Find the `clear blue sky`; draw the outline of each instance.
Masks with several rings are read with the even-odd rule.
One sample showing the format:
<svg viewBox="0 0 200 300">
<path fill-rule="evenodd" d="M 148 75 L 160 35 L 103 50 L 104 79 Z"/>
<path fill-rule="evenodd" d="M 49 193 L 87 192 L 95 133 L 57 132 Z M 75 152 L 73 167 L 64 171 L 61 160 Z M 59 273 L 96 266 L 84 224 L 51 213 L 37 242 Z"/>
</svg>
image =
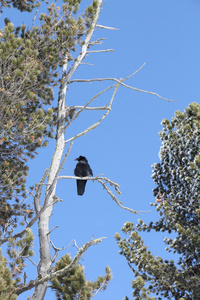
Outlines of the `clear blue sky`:
<svg viewBox="0 0 200 300">
<path fill-rule="evenodd" d="M 151 165 L 159 160 L 158 155 L 160 144 L 158 133 L 161 129 L 160 123 L 163 118 L 171 118 L 176 110 L 183 110 L 190 103 L 194 101 L 199 102 L 200 92 L 200 4 L 198 0 L 166 0 L 162 1 L 158 0 L 131 0 L 121 1 L 111 0 L 104 3 L 99 20 L 99 24 L 116 27 L 119 31 L 110 31 L 102 30 L 95 33 L 97 37 L 106 37 L 104 48 L 113 48 L 115 53 L 93 54 L 84 61 L 94 64 L 94 66 L 82 65 L 73 78 L 112 77 L 120 78 L 128 76 L 146 62 L 146 66 L 126 83 L 135 87 L 155 92 L 166 98 L 177 100 L 177 102 L 169 103 L 151 95 L 136 92 L 121 87 L 118 91 L 113 104 L 112 111 L 100 126 L 95 130 L 75 141 L 71 152 L 62 174 L 73 175 L 75 164 L 74 159 L 80 155 L 87 156 L 94 175 L 103 174 L 120 184 L 122 193 L 121 199 L 125 205 L 136 210 L 151 210 L 150 214 L 133 215 L 117 206 L 97 182 L 88 182 L 85 194 L 81 197 L 77 196 L 75 181 L 71 180 L 62 180 L 57 187 L 57 195 L 65 201 L 56 205 L 51 221 L 51 228 L 60 225 L 51 235 L 51 239 L 57 247 L 63 247 L 75 239 L 79 246 L 89 241 L 92 236 L 96 238 L 103 236 L 107 238 L 100 244 L 89 249 L 81 262 L 85 267 L 87 278 L 95 280 L 99 274 L 104 274 L 104 266 L 108 265 L 112 268 L 113 278 L 106 291 L 95 296 L 95 300 L 111 299 L 122 300 L 124 296 L 132 297 L 131 281 L 133 276 L 124 258 L 118 254 L 118 248 L 113 235 L 118 232 L 126 221 L 137 222 L 138 217 L 147 222 L 158 217 L 157 212 L 148 204 L 155 201 L 152 194 L 154 186 L 151 176 Z M 66 101 L 66 105 L 80 105 L 86 102 L 92 94 L 99 91 L 102 85 L 85 84 L 71 86 Z M 49 166 L 55 143 L 51 142 L 48 148 L 41 151 L 39 156 L 30 164 L 30 183 L 38 182 L 45 169 Z M 143 235 L 147 245 L 153 254 L 169 257 L 164 250 L 165 246 L 161 239 L 166 235 L 150 233 Z M 79 132 L 94 121 L 99 119 L 100 113 L 87 112 L 68 130 L 67 137 Z M 19 16 L 26 23 L 30 15 L 24 14 L 17 14 L 15 10 L 11 10 L 12 16 L 8 10 L 12 23 L 19 24 Z M 95 105 L 107 103 L 109 98 L 103 96 Z M 36 254 L 33 259 L 37 263 L 38 258 L 37 237 L 36 233 L 35 250 Z M 56 295 L 49 291 L 45 299 L 54 300 Z M 76 247 L 70 246 L 66 251 L 76 254 Z M 34 270 L 31 266 L 32 273 L 27 267 L 28 276 L 33 280 Z M 82 0 L 84 5 L 91 2 Z M 24 295 L 18 299 L 25 299 Z"/>
</svg>

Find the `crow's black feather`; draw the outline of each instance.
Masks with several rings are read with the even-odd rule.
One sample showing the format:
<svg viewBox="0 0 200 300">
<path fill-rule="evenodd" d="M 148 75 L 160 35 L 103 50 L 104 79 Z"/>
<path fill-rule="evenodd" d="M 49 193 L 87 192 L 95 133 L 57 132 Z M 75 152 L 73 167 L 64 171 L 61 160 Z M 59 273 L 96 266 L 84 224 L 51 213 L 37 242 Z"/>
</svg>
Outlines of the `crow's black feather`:
<svg viewBox="0 0 200 300">
<path fill-rule="evenodd" d="M 78 177 L 84 177 L 93 176 L 93 173 L 88 163 L 88 161 L 85 156 L 80 156 L 76 159 L 78 162 L 74 171 L 74 175 Z M 84 194 L 85 188 L 85 187 L 87 180 L 77 180 L 77 191 L 78 195 L 82 196 Z"/>
</svg>

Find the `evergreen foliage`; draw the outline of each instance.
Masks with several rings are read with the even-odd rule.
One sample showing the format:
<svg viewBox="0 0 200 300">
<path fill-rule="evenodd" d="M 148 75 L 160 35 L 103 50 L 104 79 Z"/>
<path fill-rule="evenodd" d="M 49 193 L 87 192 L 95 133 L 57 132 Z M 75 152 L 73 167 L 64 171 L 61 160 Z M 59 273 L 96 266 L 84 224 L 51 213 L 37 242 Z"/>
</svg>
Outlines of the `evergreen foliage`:
<svg viewBox="0 0 200 300">
<path fill-rule="evenodd" d="M 86 281 L 86 277 L 84 273 L 84 267 L 78 264 L 74 267 L 65 276 L 53 278 L 51 288 L 56 291 L 57 300 L 87 300 L 91 299 L 98 290 L 105 290 L 109 281 L 112 279 L 110 267 L 105 267 L 106 275 L 98 277 L 96 281 Z M 71 258 L 69 254 L 65 254 L 56 264 L 53 270 L 57 271 L 62 269 L 71 263 Z"/>
<path fill-rule="evenodd" d="M 33 256 L 34 254 L 33 249 L 32 251 L 34 237 L 32 232 L 30 228 L 27 228 L 25 234 L 22 238 L 17 240 L 11 237 L 9 239 L 7 246 L 7 254 L 9 258 L 9 263 L 8 265 L 11 273 L 14 286 L 16 288 L 22 285 L 23 285 L 22 280 L 22 275 L 24 278 L 24 272 L 26 273 L 25 269 L 24 269 L 26 265 L 25 262 L 25 258 Z"/>
<path fill-rule="evenodd" d="M 176 111 L 174 116 L 171 121 L 166 120 L 162 120 L 163 130 L 160 134 L 162 145 L 160 151 L 160 163 L 153 164 L 153 173 L 152 177 L 156 185 L 153 191 L 157 201 L 154 205 L 159 213 L 160 219 L 156 222 L 152 222 L 145 224 L 141 219 L 135 227 L 133 223 L 127 222 L 122 229 L 129 237 L 123 240 L 119 234 L 115 235 L 120 249 L 120 254 L 124 255 L 136 278 L 132 283 L 133 289 L 133 295 L 135 299 L 155 299 L 149 296 L 151 291 L 159 297 L 157 299 L 179 299 L 190 300 L 199 298 L 200 284 L 200 239 L 199 235 L 200 223 L 200 200 L 199 196 L 200 184 L 200 105 L 196 103 L 191 103 L 184 112 Z M 167 237 L 164 240 L 167 252 L 176 253 L 180 256 L 177 264 L 172 260 L 165 260 L 160 257 L 156 257 L 148 250 L 140 236 L 139 231 L 150 232 L 153 230 L 163 232 L 174 233 L 175 238 Z"/>
<path fill-rule="evenodd" d="M 2 253 L 0 249 L 0 299 L 3 300 L 7 300 L 11 296 L 11 298 L 9 299 L 13 300 L 18 299 L 15 297 L 17 296 L 13 294 L 12 297 L 11 294 L 13 293 L 14 285 L 15 285 L 15 281 L 12 277 L 12 274 L 10 268 L 8 267 L 6 259 L 2 256 Z"/>
<path fill-rule="evenodd" d="M 4 11 L 3 10 L 3 7 L 9 7 L 13 6 L 13 7 L 18 9 L 19 11 L 23 12 L 25 11 L 30 12 L 37 6 L 39 2 L 37 2 L 34 0 L 1 0 L 0 3 L 0 12 Z"/>
</svg>

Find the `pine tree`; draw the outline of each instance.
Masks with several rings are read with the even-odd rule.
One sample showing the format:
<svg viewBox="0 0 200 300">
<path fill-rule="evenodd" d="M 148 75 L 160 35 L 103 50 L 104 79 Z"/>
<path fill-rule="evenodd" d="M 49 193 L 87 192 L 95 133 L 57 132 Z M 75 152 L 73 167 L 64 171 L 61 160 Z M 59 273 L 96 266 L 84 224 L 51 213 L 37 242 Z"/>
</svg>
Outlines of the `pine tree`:
<svg viewBox="0 0 200 300">
<path fill-rule="evenodd" d="M 120 254 L 124 255 L 136 278 L 132 281 L 133 291 L 133 295 L 135 299 L 179 299 L 190 300 L 199 298 L 200 284 L 200 239 L 199 235 L 200 223 L 200 201 L 199 197 L 200 183 L 200 105 L 196 103 L 191 103 L 184 112 L 176 111 L 174 116 L 171 121 L 166 119 L 162 121 L 163 129 L 160 133 L 162 144 L 160 151 L 160 163 L 153 164 L 153 173 L 152 177 L 156 186 L 153 191 L 157 201 L 154 205 L 159 213 L 160 219 L 156 222 L 152 222 L 145 224 L 141 219 L 135 227 L 133 223 L 127 222 L 122 229 L 129 237 L 123 240 L 120 235 L 116 233 L 116 237 L 120 250 Z M 177 253 L 179 257 L 177 264 L 173 260 L 165 260 L 160 257 L 156 257 L 148 250 L 140 236 L 139 231 L 150 232 L 153 230 L 160 232 L 174 233 L 176 238 L 171 238 L 170 235 L 164 239 L 166 246 L 166 250 L 171 253 Z M 150 292 L 155 293 L 158 297 L 150 297 Z"/>
</svg>

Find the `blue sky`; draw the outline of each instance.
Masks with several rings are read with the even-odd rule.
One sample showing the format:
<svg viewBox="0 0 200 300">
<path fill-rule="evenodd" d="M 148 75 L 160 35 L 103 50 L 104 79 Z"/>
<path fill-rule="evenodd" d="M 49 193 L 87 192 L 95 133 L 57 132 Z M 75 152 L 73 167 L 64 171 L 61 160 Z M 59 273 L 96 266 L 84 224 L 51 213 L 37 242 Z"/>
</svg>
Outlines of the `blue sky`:
<svg viewBox="0 0 200 300">
<path fill-rule="evenodd" d="M 72 175 L 76 163 L 74 159 L 80 155 L 86 156 L 93 171 L 94 175 L 103 174 L 119 184 L 122 195 L 120 199 L 127 206 L 137 210 L 152 211 L 147 214 L 134 215 L 118 207 L 97 182 L 88 181 L 85 194 L 81 197 L 76 195 L 76 185 L 74 180 L 63 180 L 58 183 L 56 195 L 65 201 L 56 205 L 51 220 L 51 228 L 60 225 L 51 235 L 52 242 L 58 247 L 63 247 L 75 239 L 79 247 L 90 240 L 93 235 L 97 238 L 102 236 L 107 238 L 101 243 L 90 248 L 84 256 L 81 262 L 85 267 L 87 278 L 95 280 L 99 274 L 104 274 L 104 267 L 109 264 L 113 274 L 113 278 L 106 291 L 95 296 L 96 300 L 111 299 L 122 300 L 124 296 L 132 297 L 131 281 L 133 277 L 124 258 L 118 254 L 118 248 L 113 235 L 118 232 L 126 221 L 137 222 L 138 217 L 147 222 L 158 218 L 156 210 L 148 204 L 155 201 L 152 194 L 154 186 L 151 176 L 151 165 L 159 160 L 158 156 L 160 145 L 158 133 L 162 128 L 160 124 L 163 118 L 171 119 L 177 109 L 183 110 L 188 104 L 194 101 L 199 102 L 200 88 L 199 80 L 200 76 L 200 24 L 199 20 L 200 12 L 200 3 L 196 0 L 161 1 L 157 0 L 131 0 L 121 1 L 109 0 L 104 3 L 99 20 L 99 24 L 116 27 L 117 31 L 100 30 L 95 33 L 95 37 L 106 37 L 103 47 L 95 48 L 102 49 L 114 48 L 114 53 L 92 54 L 84 60 L 94 66 L 82 65 L 73 78 L 113 77 L 117 78 L 126 77 L 135 71 L 146 61 L 146 66 L 126 83 L 132 86 L 157 93 L 166 98 L 173 99 L 178 101 L 170 103 L 148 94 L 140 93 L 121 87 L 117 93 L 110 113 L 97 129 L 75 141 L 62 174 L 67 175 Z M 105 84 L 76 84 L 69 87 L 69 92 L 66 99 L 66 105 L 81 105 L 102 88 Z M 55 144 L 52 140 L 47 148 L 39 151 L 39 155 L 34 161 L 30 162 L 30 183 L 36 183 L 50 163 Z M 166 235 L 153 233 L 143 235 L 146 244 L 153 254 L 165 257 L 171 257 L 164 250 L 165 246 L 161 239 Z M 99 119 L 101 113 L 86 112 L 71 126 L 66 134 L 66 138 L 85 129 L 85 127 Z M 1 20 L 8 15 L 14 24 L 30 21 L 30 15 L 18 13 L 12 9 L 1 16 Z M 37 264 L 38 256 L 37 226 L 33 226 L 36 237 L 34 250 L 36 254 L 33 259 Z M 108 102 L 110 94 L 95 101 L 94 106 L 104 104 Z M 27 269 L 28 276 L 33 280 L 35 272 L 33 267 Z M 53 300 L 56 296 L 49 290 L 45 299 Z M 76 248 L 71 245 L 67 250 L 73 256 L 76 252 Z M 83 0 L 83 5 L 91 3 Z M 25 299 L 24 295 L 18 299 Z M 27 296 L 32 293 L 28 291 Z"/>
</svg>

